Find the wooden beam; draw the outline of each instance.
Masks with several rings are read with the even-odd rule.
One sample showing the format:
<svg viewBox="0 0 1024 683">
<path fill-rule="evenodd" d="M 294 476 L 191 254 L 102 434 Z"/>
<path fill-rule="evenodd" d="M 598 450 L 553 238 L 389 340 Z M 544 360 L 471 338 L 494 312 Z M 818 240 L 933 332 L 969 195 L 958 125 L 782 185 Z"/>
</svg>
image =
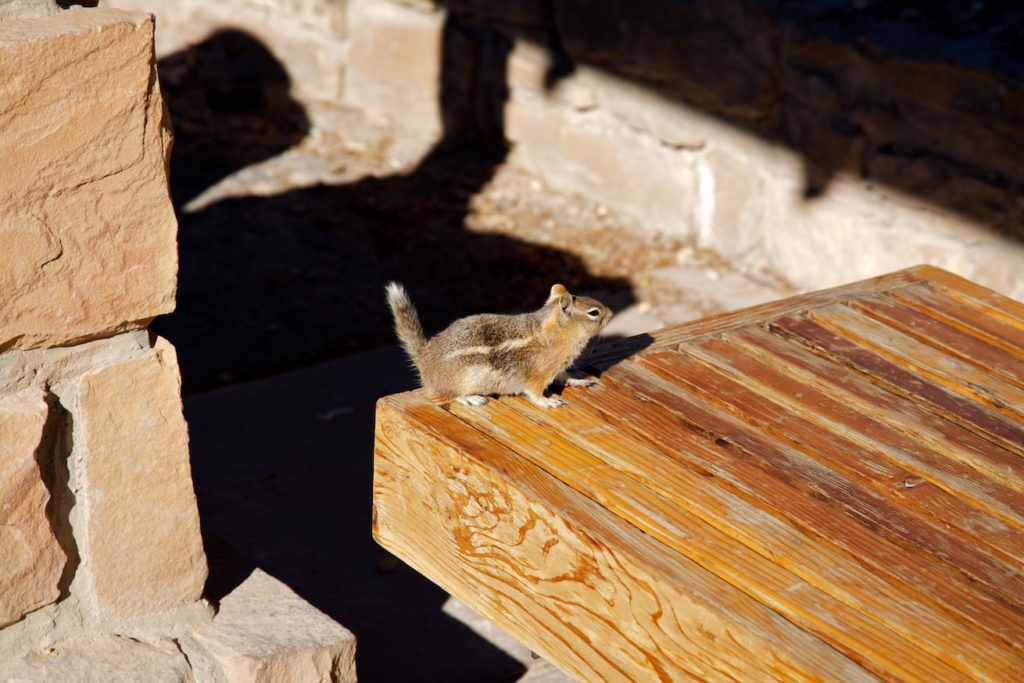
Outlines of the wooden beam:
<svg viewBox="0 0 1024 683">
<path fill-rule="evenodd" d="M 820 680 L 823 672 L 846 681 L 875 680 L 874 676 L 818 638 L 779 618 L 773 611 L 695 563 L 677 555 L 657 541 L 441 408 L 412 393 L 385 398 L 378 403 L 374 490 L 374 535 L 386 548 L 568 672 L 586 681 L 706 680 Z"/>
</svg>

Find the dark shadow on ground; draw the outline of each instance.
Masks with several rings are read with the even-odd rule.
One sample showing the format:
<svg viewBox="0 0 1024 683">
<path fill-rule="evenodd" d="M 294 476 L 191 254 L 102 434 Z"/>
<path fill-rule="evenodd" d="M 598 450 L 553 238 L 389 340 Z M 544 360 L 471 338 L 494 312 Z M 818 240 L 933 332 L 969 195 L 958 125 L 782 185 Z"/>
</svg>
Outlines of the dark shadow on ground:
<svg viewBox="0 0 1024 683">
<path fill-rule="evenodd" d="M 502 116 L 509 42 L 499 35 L 451 18 L 445 27 L 442 98 L 445 136 L 412 172 L 343 185 L 320 185 L 267 197 L 246 197 L 221 201 L 195 212 L 182 212 L 183 205 L 222 176 L 286 150 L 302 139 L 309 124 L 301 106 L 288 96 L 289 76 L 260 42 L 240 31 L 225 31 L 184 52 L 160 61 L 161 79 L 175 125 L 176 139 L 171 168 L 172 190 L 180 221 L 180 271 L 177 312 L 154 321 L 154 329 L 177 345 L 187 393 L 300 367 L 393 341 L 390 318 L 383 299 L 383 284 L 394 279 L 407 285 L 428 330 L 437 329 L 463 314 L 539 307 L 556 280 L 575 290 L 616 291 L 627 304 L 634 298 L 625 280 L 592 276 L 575 255 L 502 236 L 473 233 L 464 228 L 468 199 L 488 182 L 506 154 Z"/>
<path fill-rule="evenodd" d="M 636 355 L 648 347 L 655 341 L 650 334 L 642 333 L 631 336 L 615 336 L 597 339 L 585 350 L 576 364 L 580 369 L 598 377 L 620 363 Z"/>
<path fill-rule="evenodd" d="M 302 140 L 310 124 L 302 107 L 289 96 L 289 76 L 263 44 L 243 31 L 221 31 L 196 46 L 160 60 L 161 83 L 177 132 L 171 167 L 172 192 L 180 222 L 180 271 L 177 312 L 154 321 L 153 329 L 176 344 L 183 375 L 194 479 L 211 570 L 206 593 L 215 603 L 258 566 L 281 579 L 311 603 L 353 631 L 358 639 L 357 664 L 361 681 L 513 681 L 524 672 L 521 664 L 440 611 L 448 595 L 415 572 L 395 561 L 371 540 L 373 405 L 377 397 L 415 386 L 405 358 L 394 347 L 362 355 L 358 361 L 317 367 L 252 383 L 240 383 L 394 341 L 382 287 L 391 278 L 406 283 L 429 331 L 467 313 L 539 307 L 555 280 L 577 290 L 615 291 L 620 303 L 633 301 L 625 281 L 591 276 L 575 255 L 498 236 L 474 234 L 463 229 L 468 199 L 489 181 L 506 154 L 502 120 L 508 40 L 468 23 L 451 18 L 445 27 L 443 101 L 445 138 L 411 173 L 336 186 L 323 185 L 267 197 L 248 197 L 221 201 L 194 212 L 182 212 L 183 205 L 224 176 L 286 150 Z M 237 385 L 214 393 L 196 394 L 227 383 Z"/>
<path fill-rule="evenodd" d="M 390 393 L 413 387 L 414 381 L 396 347 L 366 353 L 303 370 L 186 398 L 185 407 L 190 430 L 193 472 L 211 570 L 206 595 L 215 602 L 228 593 L 257 566 L 286 583 L 302 597 L 356 634 L 358 679 L 369 683 L 514 681 L 523 674 L 524 666 L 442 611 L 446 593 L 376 545 L 371 538 L 371 508 L 372 448 L 375 392 Z"/>
</svg>

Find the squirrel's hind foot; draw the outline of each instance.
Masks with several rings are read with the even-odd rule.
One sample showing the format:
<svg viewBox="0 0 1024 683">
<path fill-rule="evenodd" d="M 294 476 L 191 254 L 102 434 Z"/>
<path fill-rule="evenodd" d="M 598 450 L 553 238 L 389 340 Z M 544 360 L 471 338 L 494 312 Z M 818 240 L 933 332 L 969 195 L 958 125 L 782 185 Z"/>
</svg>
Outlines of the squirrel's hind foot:
<svg viewBox="0 0 1024 683">
<path fill-rule="evenodd" d="M 478 407 L 484 405 L 487 401 L 486 397 L 482 395 L 465 395 L 456 397 L 455 401 L 461 404 L 469 406 Z"/>
<path fill-rule="evenodd" d="M 590 387 L 598 384 L 598 380 L 590 377 L 582 378 L 568 377 L 565 382 L 565 386 L 570 387 Z"/>
</svg>

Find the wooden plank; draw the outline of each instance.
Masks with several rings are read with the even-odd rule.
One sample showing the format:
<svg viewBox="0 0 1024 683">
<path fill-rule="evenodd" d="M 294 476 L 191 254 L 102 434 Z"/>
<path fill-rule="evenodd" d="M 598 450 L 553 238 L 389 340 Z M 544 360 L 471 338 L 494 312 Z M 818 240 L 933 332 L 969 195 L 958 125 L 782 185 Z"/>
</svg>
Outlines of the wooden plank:
<svg viewBox="0 0 1024 683">
<path fill-rule="evenodd" d="M 1007 486 L 1007 482 L 1018 482 L 1013 468 L 1020 465 L 1018 458 L 970 432 L 921 408 L 904 397 L 890 393 L 867 380 L 821 358 L 800 345 L 760 329 L 751 329 L 729 334 L 726 338 L 736 351 L 757 359 L 764 365 L 780 368 L 803 384 L 799 396 L 794 392 L 792 400 L 799 401 L 819 394 L 832 401 L 831 406 L 842 406 L 829 415 L 840 422 L 856 440 L 876 449 L 907 468 L 915 477 L 934 484 L 996 518 L 990 521 L 966 515 L 965 521 L 975 520 L 979 529 L 994 535 L 995 545 L 1002 546 L 998 535 L 1008 533 L 1009 550 L 1024 554 L 1023 548 L 1014 548 L 1017 530 L 1024 527 L 1024 493 Z M 984 453 L 998 450 L 1007 461 L 1007 466 L 990 465 Z M 909 479 L 899 487 L 908 492 L 918 488 L 916 479 Z"/>
<path fill-rule="evenodd" d="M 936 268 L 923 267 L 599 346 L 589 358 L 605 372 L 601 387 L 569 392 L 570 406 L 546 411 L 518 398 L 501 398 L 480 408 L 436 406 L 419 393 L 390 397 L 379 402 L 375 481 L 375 533 L 383 545 L 567 670 L 585 680 L 964 680 L 1018 680 L 1024 659 L 1024 306 Z"/>
<path fill-rule="evenodd" d="M 818 680 L 823 676 L 844 680 L 874 680 L 870 674 L 826 644 L 781 619 L 769 609 L 601 508 L 517 455 L 414 393 L 384 398 L 378 403 L 374 488 L 374 535 L 382 545 L 561 667 L 583 680 L 622 681 L 657 680 Z"/>
<path fill-rule="evenodd" d="M 949 646 L 937 646 L 949 633 L 935 629 L 936 619 L 918 620 L 919 610 L 910 610 L 896 622 L 913 622 L 902 631 L 932 649 L 931 655 L 903 638 L 880 620 L 894 609 L 899 612 L 905 598 L 902 594 L 892 607 L 877 602 L 890 589 L 872 577 L 867 605 L 855 598 L 851 607 L 771 561 L 780 552 L 777 540 L 766 550 L 757 538 L 765 534 L 788 543 L 786 557 L 807 553 L 808 541 L 771 516 L 730 493 L 709 485 L 709 479 L 687 468 L 672 467 L 672 461 L 662 453 L 622 433 L 601 414 L 581 401 L 558 411 L 543 410 L 521 399 L 491 402 L 482 410 L 453 405 L 451 409 L 471 425 L 507 445 L 514 445 L 519 454 L 616 514 L 776 611 L 796 625 L 823 638 L 869 670 L 886 678 L 908 680 L 951 680 L 965 676 L 938 660 L 949 656 Z M 852 576 L 835 565 L 821 566 L 823 556 L 813 552 L 800 567 L 815 567 L 824 575 Z M 851 583 L 837 592 L 846 597 L 865 588 Z M 736 524 L 745 532 L 749 547 L 736 536 Z M 850 568 L 855 576 L 860 567 Z"/>
<path fill-rule="evenodd" d="M 799 511 L 810 511 L 803 519 L 813 519 L 822 509 L 785 490 L 780 497 L 767 499 L 760 493 L 777 486 L 766 473 L 754 468 L 736 474 L 722 463 L 734 457 L 730 443 L 664 408 L 648 396 L 610 377 L 603 387 L 588 394 L 587 408 L 596 410 L 621 433 L 659 452 L 667 461 L 638 461 L 636 465 L 650 486 L 663 487 L 692 479 L 691 471 L 700 478 L 687 488 L 665 488 L 684 506 L 763 555 L 864 614 L 878 618 L 912 642 L 982 680 L 998 680 L 1013 670 L 1019 655 L 1004 652 L 1006 646 L 984 634 L 954 608 L 941 608 L 931 600 L 928 589 L 920 590 L 888 572 L 862 562 L 856 551 L 848 554 L 832 545 L 828 528 L 820 535 L 814 522 L 809 529 L 788 517 L 786 499 L 794 500 Z M 611 458 L 623 448 L 623 439 L 617 437 L 602 451 Z M 615 466 L 628 467 L 621 460 L 632 457 L 635 451 L 625 450 Z M 586 433 L 587 443 L 594 443 L 596 436 Z"/>
<path fill-rule="evenodd" d="M 1024 329 L 1024 304 L 952 273 L 932 266 L 919 266 L 913 269 L 918 277 L 964 303 L 984 307 L 986 312 L 1018 328 Z"/>
<path fill-rule="evenodd" d="M 789 414 L 781 407 L 713 367 L 683 353 L 658 353 L 643 358 L 644 365 L 676 383 L 704 401 L 706 406 L 723 409 L 733 416 L 727 428 L 745 431 L 741 438 L 757 446 L 749 452 L 756 462 L 793 487 L 838 506 L 840 512 L 872 531 L 883 535 L 910 554 L 929 554 L 930 558 L 946 564 L 951 580 L 963 581 L 960 571 L 975 579 L 964 586 L 972 589 L 984 588 L 991 595 L 1012 606 L 1024 605 L 1024 582 L 1017 569 L 988 554 L 967 539 L 960 538 L 923 516 L 913 514 L 871 485 L 887 467 L 883 460 L 869 461 L 869 454 L 837 434 L 824 431 L 800 416 Z"/>
<path fill-rule="evenodd" d="M 730 336 L 725 339 L 705 338 L 698 344 L 687 345 L 687 351 L 716 370 L 741 383 L 737 391 L 720 391 L 718 386 L 700 383 L 702 390 L 713 394 L 709 400 L 728 403 L 740 417 L 783 439 L 791 447 L 846 475 L 859 486 L 868 487 L 884 498 L 887 505 L 925 520 L 931 528 L 947 530 L 952 538 L 931 547 L 939 553 L 951 543 L 956 545 L 946 557 L 951 560 L 962 547 L 1000 556 L 1000 572 L 1009 574 L 1017 586 L 1015 602 L 1020 603 L 1023 596 L 1018 571 L 1024 556 L 1024 529 L 1009 527 L 983 507 L 973 505 L 904 466 L 900 451 L 921 449 L 920 443 L 867 414 L 858 412 L 818 390 L 786 365 L 771 363 L 749 353 Z M 745 401 L 745 394 L 757 394 L 753 402 Z"/>
<path fill-rule="evenodd" d="M 657 350 L 676 346 L 681 342 L 701 335 L 717 333 L 730 329 L 755 324 L 763 320 L 872 293 L 886 292 L 922 282 L 921 266 L 870 279 L 762 304 L 744 309 L 703 318 L 652 333 L 606 343 L 588 351 L 582 363 L 590 367 L 603 370 L 612 364 L 642 349 Z"/>
<path fill-rule="evenodd" d="M 885 321 L 881 322 L 864 314 L 873 311 L 881 315 L 886 309 L 882 303 L 865 298 L 845 306 L 830 306 L 817 309 L 809 314 L 810 318 L 857 345 L 868 349 L 904 369 L 928 379 L 951 392 L 983 404 L 1019 423 L 1024 416 L 1024 391 L 992 371 L 959 359 L 927 343 L 923 343 L 899 330 Z"/>
<path fill-rule="evenodd" d="M 951 355 L 968 364 L 994 375 L 1018 389 L 1024 386 L 1024 346 L 1014 353 L 969 334 L 904 304 L 896 298 L 864 298 L 855 302 L 851 306 L 884 324 L 901 332 L 926 345 Z"/>
<path fill-rule="evenodd" d="M 817 389 L 901 432 L 921 444 L 922 448 L 902 448 L 891 451 L 921 476 L 937 482 L 960 495 L 982 502 L 1005 521 L 1018 526 L 1024 518 L 1024 501 L 1021 497 L 1024 472 L 1020 458 L 996 444 L 924 408 L 907 396 L 893 393 L 872 382 L 870 378 L 847 369 L 811 352 L 806 346 L 782 336 L 756 329 L 747 329 L 729 336 L 730 340 L 754 354 L 767 354 L 768 362 L 785 362 L 788 368 Z"/>
<path fill-rule="evenodd" d="M 920 402 L 942 417 L 957 423 L 1019 454 L 1024 454 L 1024 428 L 1005 419 L 999 414 L 923 379 L 874 353 L 844 338 L 813 320 L 788 316 L 771 321 L 770 327 L 799 340 L 811 349 L 858 371 L 891 391 Z"/>
<path fill-rule="evenodd" d="M 1024 327 L 1017 327 L 1004 322 L 985 307 L 977 304 L 970 305 L 945 293 L 928 283 L 922 283 L 891 292 L 890 296 L 905 305 L 943 322 L 963 332 L 1020 357 L 1024 357 Z"/>
<path fill-rule="evenodd" d="M 701 398 L 689 395 L 677 385 L 630 361 L 616 366 L 613 378 L 630 386 L 634 394 L 633 406 L 620 404 L 617 408 L 630 416 L 630 430 L 655 442 L 670 444 L 680 463 L 690 462 L 688 451 L 692 440 L 681 435 L 685 431 L 704 433 L 717 447 L 704 452 L 703 467 L 763 508 L 780 514 L 804 532 L 836 547 L 917 596 L 916 601 L 934 601 L 955 618 L 967 618 L 985 632 L 1018 648 L 1024 641 L 1024 621 L 1018 611 L 982 592 L 973 590 L 946 568 L 919 555 L 912 554 L 851 519 L 832 503 L 793 486 L 777 477 L 768 463 L 778 459 L 778 450 L 729 416 L 708 410 Z M 608 396 L 595 394 L 590 400 L 595 403 Z M 642 410 L 637 410 L 636 401 L 644 403 Z"/>
</svg>

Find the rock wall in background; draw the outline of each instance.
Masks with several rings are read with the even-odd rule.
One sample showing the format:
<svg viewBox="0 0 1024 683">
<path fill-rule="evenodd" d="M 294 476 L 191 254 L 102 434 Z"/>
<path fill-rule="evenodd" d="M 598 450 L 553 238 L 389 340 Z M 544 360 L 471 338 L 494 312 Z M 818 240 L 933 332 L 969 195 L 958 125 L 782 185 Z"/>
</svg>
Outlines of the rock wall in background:
<svg viewBox="0 0 1024 683">
<path fill-rule="evenodd" d="M 780 3 L 767 0 L 726 0 L 722 2 L 537 0 L 492 4 L 477 0 L 236 0 L 219 4 L 192 0 L 103 0 L 103 5 L 156 11 L 161 27 L 157 51 L 165 56 L 224 28 L 243 30 L 264 43 L 287 71 L 297 100 L 339 101 L 398 122 L 427 149 L 445 130 L 444 84 L 478 80 L 480 51 L 459 47 L 463 62 L 443 55 L 453 22 L 510 44 L 505 82 L 474 88 L 480 107 L 500 107 L 503 133 L 514 146 L 511 158 L 563 190 L 580 192 L 632 213 L 647 229 L 679 236 L 719 252 L 745 271 L 769 271 L 802 289 L 824 287 L 923 262 L 939 265 L 1017 297 L 1024 297 L 1024 278 L 1017 276 L 1024 253 L 1024 93 L 1015 25 L 1024 19 L 1024 9 L 975 2 L 978 7 L 921 11 L 912 3 L 893 15 L 886 3 Z"/>
<path fill-rule="evenodd" d="M 748 271 L 771 270 L 803 289 L 824 287 L 924 262 L 940 265 L 1021 299 L 1024 295 L 1024 224 L 1020 191 L 1024 178 L 1024 90 L 1011 72 L 947 63 L 943 52 L 902 54 L 867 42 L 834 39 L 765 2 L 734 0 L 716 3 L 655 0 L 633 3 L 550 0 L 501 4 L 454 0 L 433 3 L 396 0 L 351 0 L 346 98 L 353 104 L 392 113 L 429 111 L 443 67 L 433 46 L 442 43 L 445 11 L 513 40 L 504 99 L 504 134 L 516 145 L 512 156 L 559 187 L 592 195 L 635 214 L 648 229 L 684 236 L 718 251 Z M 414 125 L 440 127 L 438 122 L 415 120 Z"/>
</svg>

